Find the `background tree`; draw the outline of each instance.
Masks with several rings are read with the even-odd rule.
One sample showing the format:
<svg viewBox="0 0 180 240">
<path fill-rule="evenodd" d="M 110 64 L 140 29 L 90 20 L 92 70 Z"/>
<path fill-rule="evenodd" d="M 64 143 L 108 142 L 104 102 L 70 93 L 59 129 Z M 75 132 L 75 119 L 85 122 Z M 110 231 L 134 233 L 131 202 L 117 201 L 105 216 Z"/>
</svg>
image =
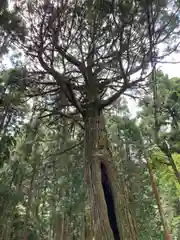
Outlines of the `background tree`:
<svg viewBox="0 0 180 240">
<path fill-rule="evenodd" d="M 12 42 L 18 39 L 20 39 L 23 41 L 24 41 L 25 31 L 24 25 L 22 19 L 20 18 L 18 9 L 13 8 L 13 5 L 7 2 L 9 1 L 6 0 L 2 0 L 0 4 L 0 38 L 1 42 L 0 49 L 0 54 L 1 56 L 8 51 L 7 50 L 7 49 L 10 44 L 12 44 Z"/>
</svg>

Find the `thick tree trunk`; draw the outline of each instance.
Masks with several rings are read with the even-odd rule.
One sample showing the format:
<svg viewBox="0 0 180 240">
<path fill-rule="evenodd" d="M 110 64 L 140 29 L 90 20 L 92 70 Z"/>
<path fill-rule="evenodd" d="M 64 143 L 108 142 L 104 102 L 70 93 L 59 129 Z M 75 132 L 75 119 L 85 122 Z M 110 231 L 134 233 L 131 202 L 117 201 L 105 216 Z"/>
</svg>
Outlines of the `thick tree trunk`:
<svg viewBox="0 0 180 240">
<path fill-rule="evenodd" d="M 95 239 L 97 240 L 101 239 L 106 240 L 136 240 L 138 239 L 137 235 L 136 226 L 134 219 L 130 210 L 128 199 L 128 194 L 123 185 L 123 183 L 119 186 L 118 180 L 111 153 L 109 147 L 103 114 L 100 113 L 93 108 L 90 108 L 87 112 L 84 118 L 85 124 L 85 155 L 86 159 L 85 166 L 85 173 L 88 186 L 88 191 L 91 205 L 92 215 L 94 221 Z"/>
</svg>

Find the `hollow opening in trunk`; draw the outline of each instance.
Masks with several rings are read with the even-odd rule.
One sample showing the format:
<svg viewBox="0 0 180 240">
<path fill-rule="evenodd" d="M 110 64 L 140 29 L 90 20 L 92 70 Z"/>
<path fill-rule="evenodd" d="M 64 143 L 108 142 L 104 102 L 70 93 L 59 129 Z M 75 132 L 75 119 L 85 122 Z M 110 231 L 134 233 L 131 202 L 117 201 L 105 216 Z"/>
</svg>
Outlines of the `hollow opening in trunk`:
<svg viewBox="0 0 180 240">
<path fill-rule="evenodd" d="M 111 188 L 110 185 L 110 183 L 107 172 L 105 165 L 101 162 L 101 180 L 104 193 L 104 195 L 107 207 L 108 215 L 110 226 L 112 230 L 114 236 L 114 240 L 120 240 L 120 237 L 118 229 L 116 216 L 115 211 L 114 201 Z"/>
</svg>

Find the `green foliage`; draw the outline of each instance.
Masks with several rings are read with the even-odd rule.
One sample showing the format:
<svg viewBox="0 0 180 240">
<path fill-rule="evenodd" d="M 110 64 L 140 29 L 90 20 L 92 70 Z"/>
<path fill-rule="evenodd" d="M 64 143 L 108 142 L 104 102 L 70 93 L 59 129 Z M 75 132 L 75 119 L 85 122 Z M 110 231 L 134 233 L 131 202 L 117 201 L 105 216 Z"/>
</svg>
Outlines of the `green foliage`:
<svg viewBox="0 0 180 240">
<path fill-rule="evenodd" d="M 0 167 L 2 167 L 5 161 L 8 161 L 10 157 L 10 150 L 12 146 L 15 146 L 16 142 L 15 138 L 12 136 L 7 136 L 3 135 L 0 141 Z"/>
<path fill-rule="evenodd" d="M 89 211 L 90 206 L 87 195 L 87 187 L 84 181 L 83 129 L 82 118 L 74 108 L 80 104 L 84 112 L 89 104 L 87 97 L 92 90 L 98 93 L 94 98 L 102 108 L 111 103 L 104 105 L 106 93 L 110 90 L 116 94 L 119 90 L 122 94 L 129 88 L 138 86 L 137 82 L 132 84 L 131 76 L 140 70 L 143 76 L 150 61 L 149 36 L 147 20 L 148 9 L 152 6 L 152 14 L 157 17 L 156 21 L 158 30 L 154 35 L 154 49 L 162 41 L 169 46 L 168 40 L 177 37 L 178 31 L 173 31 L 179 23 L 179 17 L 166 9 L 168 1 L 107 1 L 98 0 L 90 1 L 31 1 L 24 7 L 24 1 L 18 1 L 17 5 L 22 5 L 22 9 L 9 10 L 7 1 L 0 1 L 0 38 L 3 44 L 0 52 L 4 53 L 9 46 L 7 42 L 19 44 L 19 40 L 33 60 L 33 64 L 37 64 L 36 60 L 42 63 L 43 72 L 37 68 L 32 74 L 32 61 L 26 69 L 22 65 L 16 52 L 12 59 L 15 68 L 0 72 L 0 112 L 2 120 L 0 126 L 0 238 L 10 240 L 26 239 L 39 240 L 56 239 L 62 227 L 65 238 L 81 239 L 88 232 L 94 232 Z M 179 172 L 180 170 L 179 138 L 180 106 L 180 81 L 178 77 L 170 79 L 159 70 L 156 74 L 158 89 L 157 109 L 158 113 L 158 127 L 154 118 L 153 85 L 150 77 L 146 96 L 139 101 L 140 112 L 137 118 L 131 119 L 126 100 L 121 98 L 119 104 L 114 103 L 113 107 L 106 115 L 107 128 L 119 179 L 127 188 L 130 206 L 136 218 L 140 240 L 151 239 L 162 239 L 163 234 L 161 221 L 153 194 L 147 169 L 140 131 L 141 130 L 146 149 L 150 156 L 166 216 L 176 238 L 180 231 L 180 209 L 179 205 L 180 193 L 180 187 L 168 158 L 167 152 L 163 151 L 163 143 L 168 142 L 170 153 Z M 28 30 L 27 36 L 20 14 L 26 19 Z M 159 146 L 154 138 L 154 129 L 158 130 Z M 92 82 L 97 82 L 97 89 L 91 87 Z M 31 105 L 26 102 L 33 96 Z M 87 76 L 90 72 L 91 77 L 89 83 Z M 78 56 L 78 60 L 74 62 L 74 56 Z M 79 59 L 83 61 L 84 65 L 79 63 Z M 138 84 L 143 80 L 139 79 Z"/>
<path fill-rule="evenodd" d="M 6 0 L 2 0 L 0 4 L 0 38 L 1 42 L 0 49 L 0 55 L 1 55 L 7 52 L 8 49 L 6 48 L 10 45 L 11 45 L 9 40 L 11 39 L 11 43 L 16 39 L 21 39 L 19 40 L 24 41 L 25 34 L 25 27 L 21 18 L 16 10 L 9 10 L 8 1 Z"/>
<path fill-rule="evenodd" d="M 139 115 L 140 119 L 140 126 L 144 135 L 146 142 L 147 147 L 149 150 L 152 162 L 153 167 L 155 170 L 163 205 L 167 218 L 168 222 L 172 229 L 174 237 L 179 236 L 179 229 L 180 224 L 178 219 L 179 213 L 177 210 L 178 209 L 180 193 L 179 181 L 175 170 L 180 173 L 179 156 L 179 123 L 180 119 L 179 104 L 179 78 L 174 78 L 170 79 L 159 70 L 156 74 L 156 78 L 157 96 L 153 96 L 153 84 L 151 80 L 151 82 L 149 94 L 140 102 L 141 110 Z M 156 97 L 156 110 L 154 107 L 153 97 Z M 155 141 L 154 134 L 157 133 L 158 138 L 158 142 Z M 154 111 L 156 111 L 156 122 L 155 118 Z M 175 163 L 172 166 L 172 160 Z"/>
<path fill-rule="evenodd" d="M 89 208 L 86 193 L 86 187 L 84 183 L 84 168 L 82 139 L 82 131 L 77 127 L 72 127 L 72 123 L 68 120 L 62 119 L 57 123 L 48 124 L 54 117 L 39 121 L 36 115 L 29 123 L 24 123 L 22 119 L 20 130 L 15 134 L 7 135 L 2 135 L 1 148 L 1 172 L 0 185 L 1 209 L 3 217 L 6 216 L 6 222 L 0 221 L 0 228 L 5 231 L 7 221 L 11 223 L 10 226 L 11 239 L 16 240 L 22 238 L 25 226 L 28 233 L 29 239 L 49 239 L 50 235 L 56 234 L 57 215 L 68 220 L 65 224 L 65 232 L 76 239 L 80 239 L 83 230 L 84 218 L 88 219 L 87 226 L 91 227 L 91 222 L 85 209 Z M 168 217 L 168 221 L 172 228 L 174 235 L 178 234 L 180 224 L 177 210 L 178 206 L 177 202 L 180 192 L 179 185 L 172 169 L 168 164 L 166 156 L 153 142 L 151 126 L 153 126 L 153 117 L 150 110 L 142 101 L 141 106 L 144 112 L 141 112 L 141 119 L 130 119 L 126 102 L 116 107 L 109 116 L 107 113 L 107 126 L 119 175 L 126 182 L 128 187 L 130 204 L 136 216 L 140 239 L 143 240 L 150 238 L 155 239 L 161 239 L 163 235 L 157 207 L 153 194 L 144 158 L 138 123 L 143 126 L 140 130 L 149 129 L 143 137 L 151 140 L 146 142 L 149 149 L 153 167 L 156 171 L 156 175 L 165 210 Z M 23 73 L 18 69 L 7 71 L 2 79 L 5 84 L 8 88 L 10 93 L 14 90 L 13 95 L 19 92 L 22 99 L 24 97 L 22 88 L 19 88 L 18 78 Z M 173 157 L 176 166 L 180 169 L 179 161 L 180 155 L 174 152 Z M 168 95 L 163 92 L 158 96 L 163 98 Z M 25 225 L 26 216 L 29 217 Z M 17 106 L 22 102 L 18 100 Z M 164 116 L 169 116 L 166 112 Z"/>
</svg>

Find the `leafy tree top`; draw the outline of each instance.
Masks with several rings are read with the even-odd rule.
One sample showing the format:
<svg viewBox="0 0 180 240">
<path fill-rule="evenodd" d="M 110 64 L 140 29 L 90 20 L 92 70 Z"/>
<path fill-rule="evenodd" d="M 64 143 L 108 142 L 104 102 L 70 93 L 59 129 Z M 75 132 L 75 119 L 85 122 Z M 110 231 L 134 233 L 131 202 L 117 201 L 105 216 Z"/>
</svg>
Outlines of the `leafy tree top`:
<svg viewBox="0 0 180 240">
<path fill-rule="evenodd" d="M 45 96 L 49 99 L 56 101 L 56 108 L 63 109 L 66 105 L 66 110 L 76 108 L 75 113 L 79 112 L 85 114 L 87 108 L 93 104 L 101 110 L 115 101 L 122 94 L 127 90 L 135 87 L 139 89 L 139 83 L 144 84 L 145 80 L 149 73 L 148 71 L 149 63 L 160 60 L 166 53 L 160 55 L 157 50 L 159 45 L 173 39 L 177 36 L 177 25 L 179 21 L 177 17 L 178 4 L 170 12 L 167 7 L 169 3 L 166 1 L 99 1 L 78 0 L 74 1 L 47 1 L 29 1 L 27 5 L 22 1 L 17 2 L 21 9 L 22 14 L 26 20 L 27 34 L 25 43 L 20 44 L 33 62 L 31 62 L 31 70 L 34 66 L 35 74 L 32 82 L 34 88 L 39 96 Z M 167 53 L 177 48 L 177 44 L 173 44 Z"/>
</svg>

